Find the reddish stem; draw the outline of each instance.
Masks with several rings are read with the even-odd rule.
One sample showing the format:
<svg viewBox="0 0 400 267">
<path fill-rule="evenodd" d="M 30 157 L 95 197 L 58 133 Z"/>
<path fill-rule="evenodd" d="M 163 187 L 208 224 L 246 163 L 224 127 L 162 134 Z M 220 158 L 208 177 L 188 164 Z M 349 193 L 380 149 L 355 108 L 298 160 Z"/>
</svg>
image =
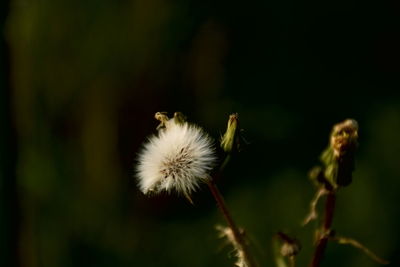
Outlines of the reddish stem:
<svg viewBox="0 0 400 267">
<path fill-rule="evenodd" d="M 315 250 L 312 261 L 310 265 L 310 267 L 319 267 L 323 257 L 326 249 L 329 236 L 331 229 L 331 227 L 333 220 L 335 206 L 336 198 L 335 192 L 331 191 L 330 191 L 327 196 L 325 204 L 325 214 L 323 224 L 319 234 L 317 238 L 318 238 Z"/>
<path fill-rule="evenodd" d="M 222 195 L 214 181 L 212 179 L 207 183 L 213 196 L 215 199 L 222 214 L 233 234 L 235 240 L 242 250 L 246 261 L 248 263 L 249 267 L 253 267 L 257 266 L 254 260 L 251 256 L 249 252 L 248 246 L 247 246 L 242 234 L 234 221 L 226 205 Z"/>
</svg>

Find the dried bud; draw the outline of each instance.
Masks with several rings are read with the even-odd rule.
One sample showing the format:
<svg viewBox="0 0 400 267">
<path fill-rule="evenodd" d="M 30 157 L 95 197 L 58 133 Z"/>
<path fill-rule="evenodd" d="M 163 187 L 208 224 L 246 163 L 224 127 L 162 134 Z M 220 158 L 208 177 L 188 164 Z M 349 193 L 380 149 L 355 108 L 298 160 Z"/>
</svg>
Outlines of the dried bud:
<svg viewBox="0 0 400 267">
<path fill-rule="evenodd" d="M 295 256 L 299 253 L 301 249 L 301 245 L 299 241 L 297 239 L 290 237 L 286 234 L 278 231 L 277 236 L 281 240 L 282 244 L 280 250 L 280 254 L 285 257 L 291 257 Z"/>
<path fill-rule="evenodd" d="M 229 115 L 228 125 L 227 123 L 227 129 L 221 140 L 221 144 L 220 142 L 221 147 L 225 152 L 229 153 L 233 151 L 238 144 L 238 131 L 239 129 L 238 114 L 236 113 Z"/>
<path fill-rule="evenodd" d="M 335 189 L 341 186 L 346 186 L 350 184 L 352 180 L 352 173 L 354 170 L 355 153 L 358 143 L 358 123 L 352 119 L 348 119 L 335 125 L 332 130 L 330 138 L 330 143 L 327 149 L 321 154 L 321 160 L 323 164 L 324 176 L 326 183 L 328 190 L 330 186 Z"/>
<path fill-rule="evenodd" d="M 358 132 L 358 123 L 352 119 L 348 119 L 344 121 L 335 125 L 333 128 L 331 135 L 330 144 L 334 152 L 334 156 L 338 158 L 348 152 L 353 152 L 357 146 Z"/>
<path fill-rule="evenodd" d="M 154 117 L 156 120 L 160 121 L 160 123 L 157 127 L 157 130 L 161 129 L 166 128 L 168 123 L 169 119 L 167 115 L 167 112 L 157 112 Z"/>
</svg>

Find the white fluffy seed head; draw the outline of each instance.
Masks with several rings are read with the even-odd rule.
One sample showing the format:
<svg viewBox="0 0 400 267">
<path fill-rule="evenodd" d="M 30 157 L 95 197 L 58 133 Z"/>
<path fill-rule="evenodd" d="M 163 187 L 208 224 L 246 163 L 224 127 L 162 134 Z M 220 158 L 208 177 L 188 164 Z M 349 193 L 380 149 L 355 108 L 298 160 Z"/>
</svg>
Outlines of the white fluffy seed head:
<svg viewBox="0 0 400 267">
<path fill-rule="evenodd" d="M 211 138 L 200 128 L 197 126 L 186 123 L 177 123 L 170 119 L 166 128 L 159 131 L 158 135 L 151 136 L 139 155 L 139 161 L 137 169 L 138 184 L 142 192 L 146 194 L 151 192 L 158 193 L 164 190 L 168 192 L 174 190 L 187 196 L 197 188 L 200 182 L 210 178 L 209 174 L 215 164 L 216 160 L 215 152 Z"/>
</svg>

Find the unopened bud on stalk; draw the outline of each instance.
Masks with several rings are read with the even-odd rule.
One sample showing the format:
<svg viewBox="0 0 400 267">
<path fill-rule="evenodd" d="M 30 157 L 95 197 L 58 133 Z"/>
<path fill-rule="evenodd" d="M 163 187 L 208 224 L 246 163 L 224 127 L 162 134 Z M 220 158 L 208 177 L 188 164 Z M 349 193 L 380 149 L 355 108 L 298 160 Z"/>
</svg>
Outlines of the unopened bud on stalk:
<svg viewBox="0 0 400 267">
<path fill-rule="evenodd" d="M 357 145 L 358 137 L 358 123 L 352 119 L 348 119 L 344 121 L 335 125 L 333 128 L 331 135 L 330 143 L 334 153 L 334 156 L 338 158 L 342 156 L 347 153 L 353 153 Z"/>
<path fill-rule="evenodd" d="M 227 129 L 225 133 L 221 139 L 220 147 L 227 153 L 231 153 L 234 149 L 237 149 L 238 145 L 238 136 L 239 126 L 238 115 L 239 114 L 235 113 L 229 116 L 228 124 L 227 125 Z"/>
<path fill-rule="evenodd" d="M 352 173 L 354 169 L 355 151 L 358 144 L 358 123 L 352 119 L 348 119 L 333 126 L 330 138 L 330 146 L 322 153 L 321 159 L 324 164 L 324 174 L 325 178 L 333 188 L 337 188 L 339 186 L 346 186 L 350 184 L 352 180 Z"/>
</svg>

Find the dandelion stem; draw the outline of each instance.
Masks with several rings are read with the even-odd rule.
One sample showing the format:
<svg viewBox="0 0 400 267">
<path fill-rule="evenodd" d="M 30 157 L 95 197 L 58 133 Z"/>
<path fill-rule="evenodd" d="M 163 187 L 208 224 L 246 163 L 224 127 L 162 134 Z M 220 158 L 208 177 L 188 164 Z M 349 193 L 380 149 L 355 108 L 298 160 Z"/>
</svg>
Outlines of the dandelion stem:
<svg viewBox="0 0 400 267">
<path fill-rule="evenodd" d="M 331 230 L 331 227 L 333 219 L 336 199 L 336 195 L 334 191 L 329 191 L 326 198 L 325 207 L 325 214 L 323 223 L 322 227 L 319 231 L 317 238 L 315 251 L 311 262 L 310 267 L 319 267 L 325 251 Z"/>
<path fill-rule="evenodd" d="M 238 245 L 243 252 L 246 261 L 249 267 L 255 267 L 257 266 L 254 260 L 251 256 L 247 245 L 245 241 L 241 232 L 234 221 L 226 205 L 223 197 L 213 179 L 209 179 L 211 180 L 207 183 L 213 196 L 215 199 L 222 214 L 228 225 L 231 229 L 235 240 Z"/>
</svg>

